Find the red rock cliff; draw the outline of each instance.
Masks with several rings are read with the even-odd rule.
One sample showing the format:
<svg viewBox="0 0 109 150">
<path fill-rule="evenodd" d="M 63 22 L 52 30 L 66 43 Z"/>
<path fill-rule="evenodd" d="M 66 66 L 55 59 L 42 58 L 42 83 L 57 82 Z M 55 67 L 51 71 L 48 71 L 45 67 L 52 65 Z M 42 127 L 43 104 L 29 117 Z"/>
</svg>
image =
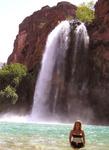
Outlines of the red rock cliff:
<svg viewBox="0 0 109 150">
<path fill-rule="evenodd" d="M 109 78 L 109 1 L 105 0 L 98 0 L 98 1 L 95 6 L 95 17 L 96 17 L 93 25 L 92 26 L 91 32 L 89 31 L 90 32 L 91 46 L 91 51 L 93 56 L 93 60 L 96 67 L 100 70 L 103 77 L 104 78 Z"/>
<path fill-rule="evenodd" d="M 87 85 L 88 83 L 88 88 L 87 101 L 90 102 L 90 107 L 93 111 L 95 118 L 98 118 L 99 122 L 103 121 L 104 122 L 109 124 L 109 90 L 109 1 L 107 0 L 98 0 L 98 1 L 95 6 L 95 18 L 94 22 L 90 25 L 88 27 L 90 38 L 89 61 L 89 70 L 88 75 L 89 79 Z M 8 63 L 12 63 L 19 62 L 25 64 L 28 68 L 30 70 L 34 68 L 40 61 L 44 50 L 46 40 L 48 35 L 53 28 L 57 25 L 59 21 L 64 20 L 67 18 L 75 17 L 75 13 L 76 7 L 66 2 L 61 2 L 56 6 L 51 8 L 47 6 L 41 9 L 41 10 L 34 13 L 29 17 L 28 17 L 20 24 L 19 28 L 19 32 L 14 43 L 14 49 L 8 60 Z"/>
<path fill-rule="evenodd" d="M 107 121 L 109 124 L 109 119 L 107 119 L 109 114 L 109 108 L 108 110 L 109 104 L 109 1 L 107 0 L 98 0 L 98 1 L 95 6 L 95 19 L 93 23 L 89 28 L 90 40 L 90 50 L 89 48 L 90 60 L 90 82 L 89 87 L 90 85 L 89 99 L 91 106 L 92 107 L 95 114 L 96 118 L 99 118 L 100 122 L 104 120 L 105 124 Z"/>
<path fill-rule="evenodd" d="M 76 6 L 73 5 L 67 2 L 61 2 L 57 4 L 57 6 L 52 7 L 46 6 L 44 7 L 40 10 L 36 12 L 35 12 L 30 16 L 25 18 L 23 22 L 19 25 L 19 32 L 17 36 L 16 37 L 14 44 L 14 49 L 12 53 L 9 57 L 8 59 L 8 63 L 14 63 L 18 62 L 24 64 L 28 67 L 29 70 L 33 69 L 36 65 L 36 64 L 40 62 L 45 45 L 47 37 L 50 32 L 59 22 L 66 19 L 75 17 L 75 14 Z"/>
</svg>

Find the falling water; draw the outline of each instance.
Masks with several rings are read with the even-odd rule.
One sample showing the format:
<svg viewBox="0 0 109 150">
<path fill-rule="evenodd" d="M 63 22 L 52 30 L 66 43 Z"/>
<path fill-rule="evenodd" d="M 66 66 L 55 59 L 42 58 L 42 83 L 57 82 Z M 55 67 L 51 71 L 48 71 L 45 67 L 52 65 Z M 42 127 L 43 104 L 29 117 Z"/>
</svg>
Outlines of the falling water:
<svg viewBox="0 0 109 150">
<path fill-rule="evenodd" d="M 82 23 L 76 28 L 75 33 L 76 31 L 75 37 L 76 35 L 75 40 L 74 52 L 73 59 L 73 65 L 74 65 L 72 69 L 72 73 L 74 73 L 76 69 L 76 61 L 78 53 L 77 55 L 78 52 L 78 49 L 80 49 L 84 41 L 84 46 L 85 48 L 84 49 L 86 52 L 84 53 L 87 57 L 87 51 L 86 50 L 87 50 L 89 42 L 89 37 L 87 33 L 87 31 L 85 25 Z"/>
<path fill-rule="evenodd" d="M 66 83 L 67 81 L 66 90 L 67 96 L 66 96 L 68 107 L 68 116 L 74 119 L 74 120 L 79 118 L 80 119 L 87 121 L 89 120 L 86 120 L 90 118 L 90 120 L 91 120 L 93 116 L 93 113 L 91 109 L 90 110 L 90 105 L 88 101 L 88 85 L 89 75 L 88 68 L 89 70 L 88 57 L 88 52 L 89 38 L 86 27 L 85 27 L 84 23 L 80 23 L 73 21 L 72 23 L 71 21 L 71 26 L 73 29 L 73 30 L 71 34 L 71 40 L 70 45 L 68 50 L 67 61 L 67 66 L 69 66 L 70 67 L 66 69 L 67 74 Z M 75 26 L 75 31 L 74 29 Z"/>
<path fill-rule="evenodd" d="M 49 35 L 47 41 L 45 50 L 42 61 L 42 64 L 38 79 L 36 84 L 34 98 L 34 103 L 32 113 L 32 120 L 36 120 L 40 118 L 41 120 L 45 120 L 53 118 L 56 118 L 60 116 L 66 116 L 66 117 L 75 113 L 76 113 L 78 117 L 81 114 L 76 111 L 77 103 L 82 109 L 82 105 L 87 105 L 86 99 L 87 95 L 87 81 L 88 83 L 87 72 L 88 67 L 87 63 L 88 47 L 89 39 L 85 25 L 82 23 L 74 20 L 70 22 L 68 21 L 62 21 Z M 80 97 L 84 97 L 84 103 L 82 98 Z M 72 110 L 73 107 L 73 112 Z"/>
<path fill-rule="evenodd" d="M 43 56 L 41 70 L 39 74 L 38 80 L 36 85 L 34 97 L 34 104 L 32 114 L 33 120 L 34 118 L 36 119 L 40 117 L 40 118 L 44 116 L 45 114 L 48 115 L 49 113 L 48 107 L 47 100 L 49 96 L 51 87 L 51 81 L 53 76 L 54 68 L 56 67 L 56 63 L 59 67 L 57 71 L 57 74 L 60 74 L 61 69 L 59 68 L 63 66 L 62 65 L 66 55 L 66 51 L 68 48 L 69 39 L 70 25 L 68 21 L 63 21 L 49 34 L 46 45 L 45 52 Z M 54 106 L 55 104 L 57 102 L 54 102 Z M 55 98 L 56 100 L 56 96 L 55 94 Z M 58 88 L 57 91 L 58 93 Z M 52 102 L 52 99 L 51 100 Z"/>
</svg>

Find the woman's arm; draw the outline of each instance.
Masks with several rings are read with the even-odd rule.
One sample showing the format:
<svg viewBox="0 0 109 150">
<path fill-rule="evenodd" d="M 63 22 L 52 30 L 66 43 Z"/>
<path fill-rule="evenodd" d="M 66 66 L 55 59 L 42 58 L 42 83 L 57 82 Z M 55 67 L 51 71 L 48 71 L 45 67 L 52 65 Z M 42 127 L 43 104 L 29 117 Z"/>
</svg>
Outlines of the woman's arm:
<svg viewBox="0 0 109 150">
<path fill-rule="evenodd" d="M 84 131 L 82 131 L 83 137 L 83 142 L 85 146 L 85 136 Z"/>
<path fill-rule="evenodd" d="M 72 132 L 72 131 L 71 129 L 69 136 L 69 143 L 71 144 Z"/>
</svg>

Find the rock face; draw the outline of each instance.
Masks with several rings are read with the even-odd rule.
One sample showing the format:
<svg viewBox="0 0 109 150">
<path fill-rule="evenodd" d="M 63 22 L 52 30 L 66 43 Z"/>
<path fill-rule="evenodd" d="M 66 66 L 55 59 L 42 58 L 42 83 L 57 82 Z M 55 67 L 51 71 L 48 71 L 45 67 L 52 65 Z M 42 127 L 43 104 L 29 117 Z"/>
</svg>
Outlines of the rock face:
<svg viewBox="0 0 109 150">
<path fill-rule="evenodd" d="M 98 1 L 95 6 L 95 17 L 96 17 L 93 23 L 94 24 L 91 24 L 89 28 L 90 40 L 90 69 L 90 82 L 89 84 L 90 88 L 90 92 L 89 97 L 92 107 L 97 118 L 98 118 L 105 121 L 103 122 L 108 122 L 109 124 L 109 119 L 107 119 L 109 114 L 109 108 L 108 110 L 109 104 L 109 1 L 105 0 L 98 0 Z"/>
<path fill-rule="evenodd" d="M 61 21 L 67 19 L 76 17 L 75 16 L 75 14 L 76 6 L 69 4 L 71 3 L 65 2 L 61 2 L 56 5 L 58 6 L 52 7 L 46 6 L 44 7 L 40 10 L 36 12 L 35 12 L 30 16 L 24 19 L 24 21 L 20 24 L 19 28 L 19 32 L 17 36 L 16 37 L 14 44 L 14 49 L 12 53 L 9 57 L 8 59 L 8 63 L 14 63 L 18 62 L 24 64 L 28 67 L 29 70 L 32 70 L 35 66 L 36 68 L 36 64 L 38 65 L 41 59 L 43 51 L 44 51 L 46 40 L 48 35 L 57 24 Z"/>
<path fill-rule="evenodd" d="M 90 103 L 90 107 L 92 108 L 95 118 L 95 123 L 107 123 L 109 124 L 109 90 L 109 1 L 107 0 L 98 0 L 98 1 L 95 6 L 95 19 L 93 23 L 88 26 L 88 30 L 90 38 L 89 57 L 89 69 L 89 73 L 88 94 L 87 99 Z M 29 71 L 33 70 L 40 65 L 42 55 L 44 51 L 46 40 L 48 35 L 52 30 L 60 21 L 71 18 L 75 18 L 75 13 L 76 7 L 67 2 L 62 2 L 57 4 L 57 6 L 51 8 L 48 6 L 43 7 L 40 11 L 35 12 L 30 16 L 24 19 L 24 21 L 20 24 L 19 28 L 19 32 L 15 40 L 13 53 L 9 56 L 8 61 L 8 63 L 14 63 L 18 62 L 24 64 L 28 67 Z"/>
</svg>

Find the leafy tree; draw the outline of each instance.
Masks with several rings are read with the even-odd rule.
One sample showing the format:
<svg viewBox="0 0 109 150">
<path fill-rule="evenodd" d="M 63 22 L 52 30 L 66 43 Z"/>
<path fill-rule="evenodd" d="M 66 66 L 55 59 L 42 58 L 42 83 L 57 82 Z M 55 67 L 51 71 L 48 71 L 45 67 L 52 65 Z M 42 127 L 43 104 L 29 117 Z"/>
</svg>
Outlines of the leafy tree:
<svg viewBox="0 0 109 150">
<path fill-rule="evenodd" d="M 19 86 L 22 80 L 27 74 L 27 69 L 24 65 L 17 63 L 16 64 L 12 64 L 3 66 L 0 70 L 0 103 L 9 104 L 9 103 L 11 104 L 15 104 L 17 102 L 18 98 L 17 89 Z"/>
<path fill-rule="evenodd" d="M 94 18 L 94 3 L 95 2 L 91 1 L 88 3 L 82 3 L 77 9 L 76 14 L 77 18 L 83 22 L 92 22 Z"/>
<path fill-rule="evenodd" d="M 15 64 L 6 65 L 1 69 L 0 70 L 0 85 L 2 85 L 1 89 L 2 88 L 4 88 L 8 85 L 12 85 L 11 86 L 16 88 L 19 84 L 23 77 L 25 77 L 27 73 L 27 69 L 24 65 L 17 63 Z"/>
<path fill-rule="evenodd" d="M 18 99 L 18 95 L 16 94 L 16 90 L 9 85 L 5 88 L 5 89 L 0 91 L 0 97 L 2 101 L 6 101 L 4 102 L 5 104 L 8 99 L 8 102 L 6 103 L 10 102 L 8 103 L 15 104 L 16 103 Z"/>
</svg>

